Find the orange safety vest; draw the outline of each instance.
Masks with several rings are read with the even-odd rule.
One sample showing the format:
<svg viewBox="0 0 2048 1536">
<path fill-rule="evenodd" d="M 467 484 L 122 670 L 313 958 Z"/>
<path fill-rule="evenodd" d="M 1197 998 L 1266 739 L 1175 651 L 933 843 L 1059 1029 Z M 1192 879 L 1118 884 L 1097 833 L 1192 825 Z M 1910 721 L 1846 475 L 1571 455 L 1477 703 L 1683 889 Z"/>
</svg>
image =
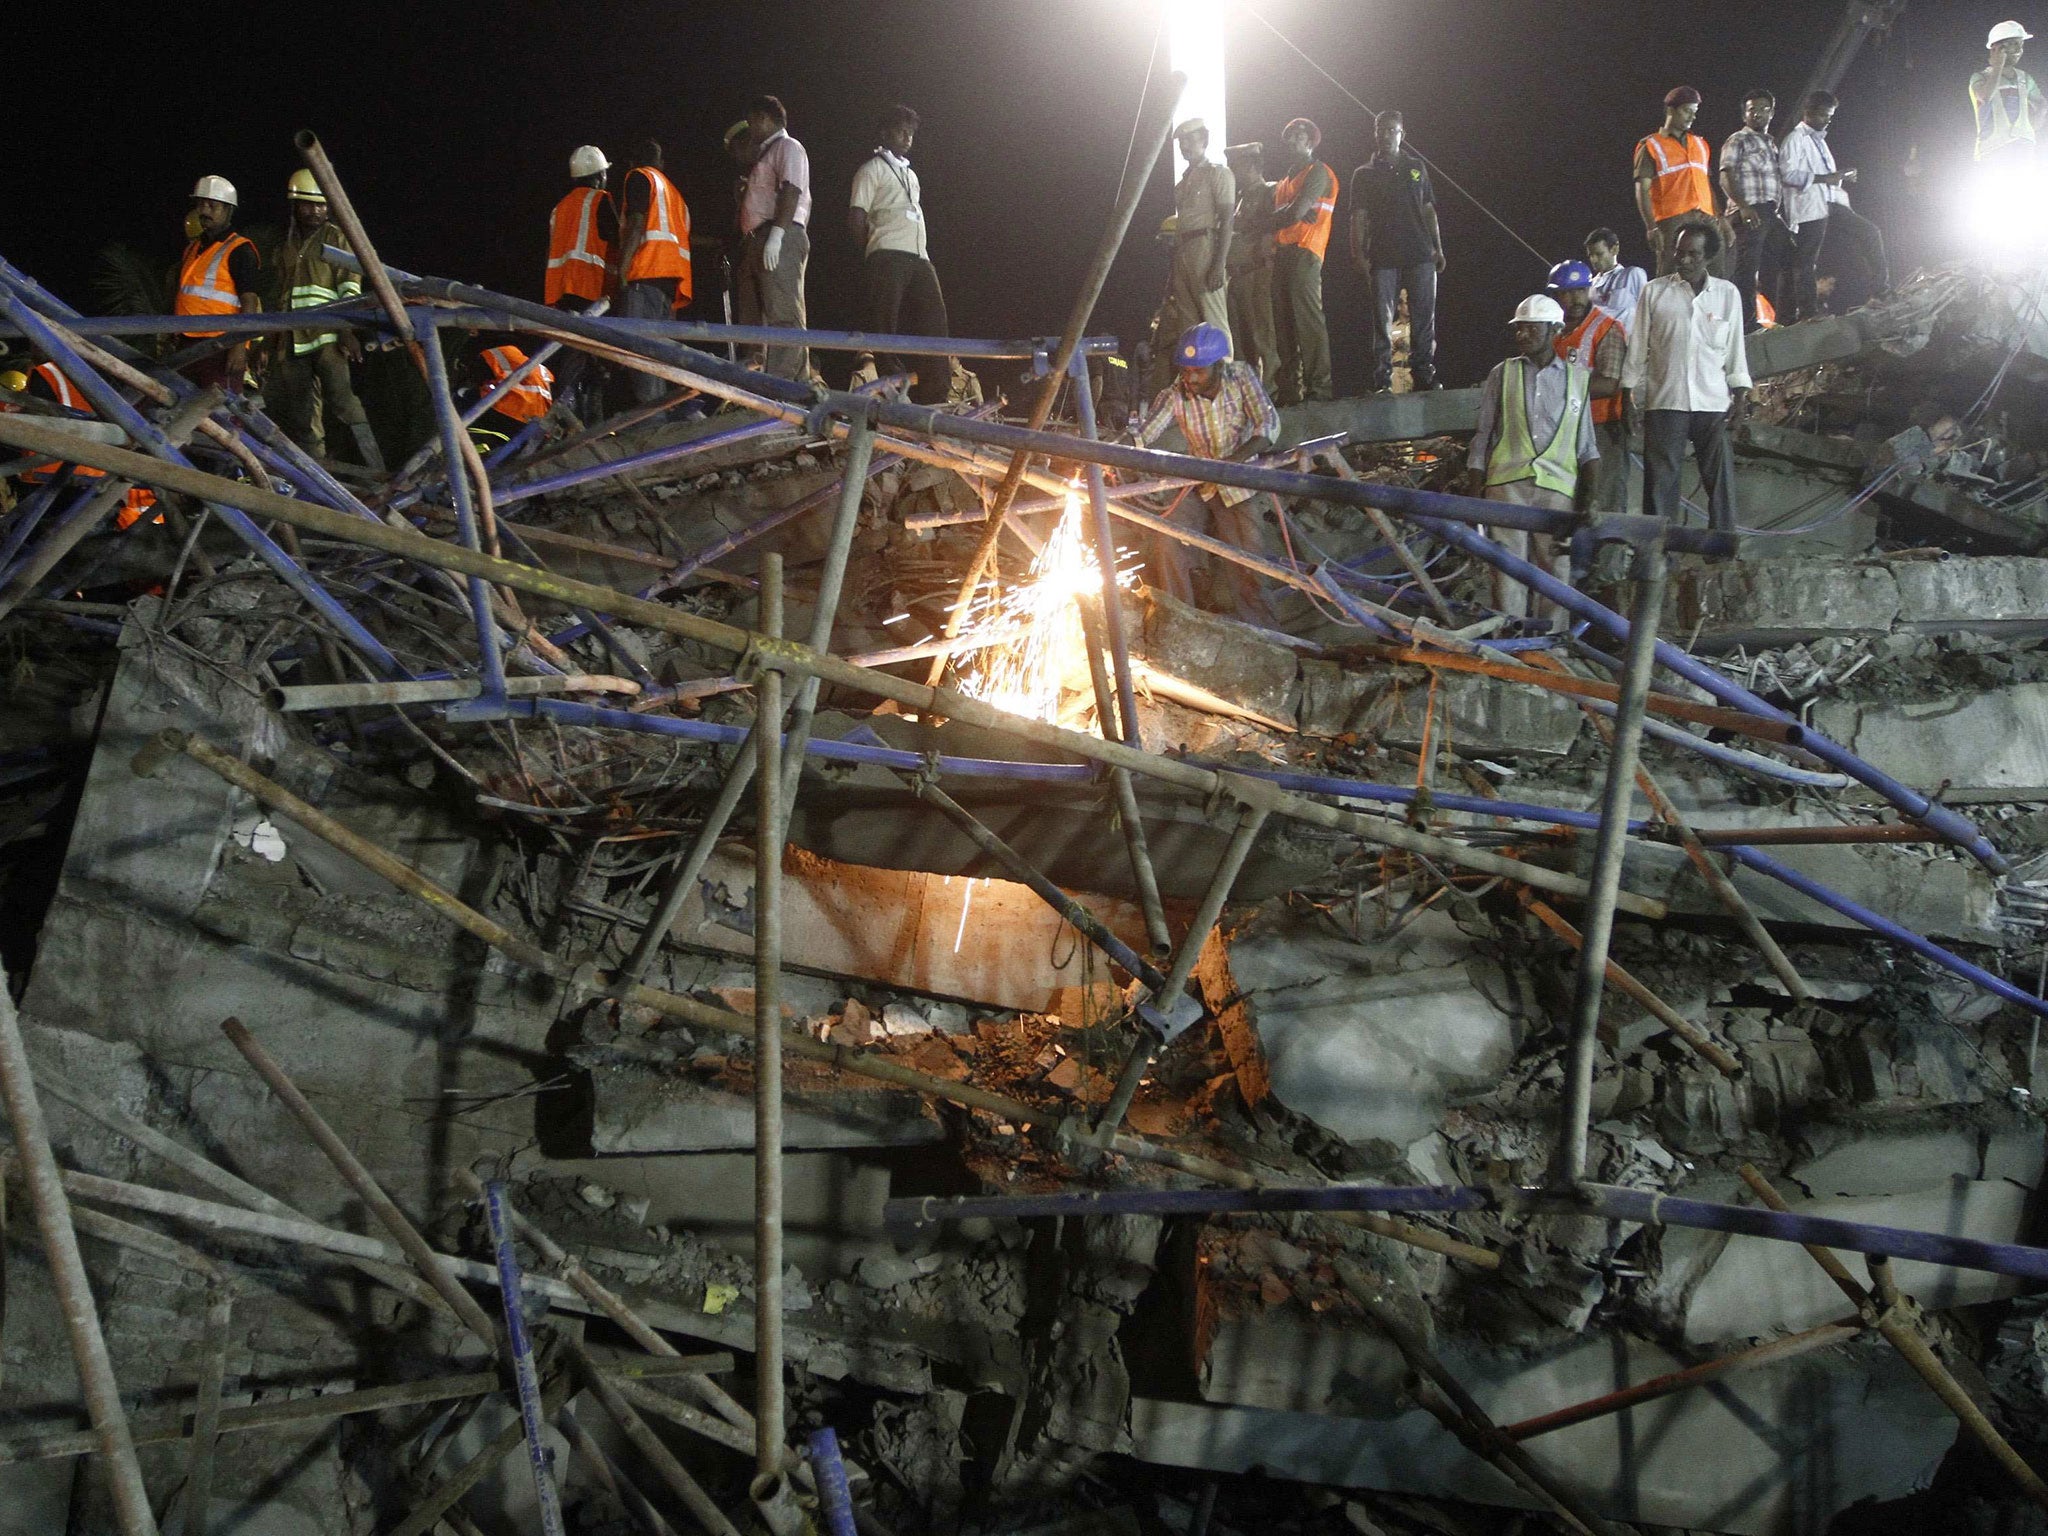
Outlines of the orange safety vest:
<svg viewBox="0 0 2048 1536">
<path fill-rule="evenodd" d="M 1593 307 L 1576 328 L 1560 336 L 1554 344 L 1557 356 L 1585 367 L 1589 374 L 1595 373 L 1594 359 L 1609 330 L 1625 333 L 1619 322 L 1598 307 Z M 1591 413 L 1596 425 L 1620 421 L 1622 414 L 1622 402 L 1619 395 L 1591 398 Z"/>
<path fill-rule="evenodd" d="M 173 313 L 194 315 L 220 315 L 237 313 L 241 310 L 240 297 L 229 269 L 229 258 L 239 246 L 248 246 L 253 250 L 253 243 L 240 234 L 232 232 L 223 239 L 203 247 L 195 240 L 185 248 Z M 224 333 L 191 331 L 184 333 L 188 338 L 204 338 Z"/>
<path fill-rule="evenodd" d="M 54 363 L 46 362 L 32 370 L 49 385 L 59 405 L 90 417 L 97 417 L 90 403 Z M 116 529 L 125 530 L 138 521 L 157 502 L 154 493 L 147 487 L 136 486 L 130 488 L 115 519 Z M 34 467 L 22 477 L 31 482 L 44 480 L 57 473 L 61 467 L 60 461 L 52 461 Z M 104 470 L 76 464 L 73 477 L 83 479 L 104 477 Z M 160 513 L 154 521 L 161 523 L 163 519 Z"/>
<path fill-rule="evenodd" d="M 672 182 L 660 171 L 651 167 L 638 167 L 627 176 L 628 187 L 634 175 L 648 178 L 649 198 L 644 234 L 622 276 L 623 282 L 669 279 L 675 280 L 674 308 L 684 307 L 693 296 L 689 214 L 687 204 Z"/>
<path fill-rule="evenodd" d="M 1274 209 L 1276 213 L 1290 208 L 1299 197 L 1310 175 L 1320 166 L 1329 176 L 1329 192 L 1312 206 L 1307 220 L 1280 229 L 1273 235 L 1277 244 L 1302 246 L 1321 259 L 1326 256 L 1333 226 L 1339 191 L 1339 181 L 1333 169 L 1320 161 L 1312 161 L 1308 167 L 1277 184 L 1274 191 Z"/>
<path fill-rule="evenodd" d="M 545 301 L 551 305 L 566 295 L 592 301 L 605 297 L 609 279 L 609 269 L 614 253 L 599 228 L 598 211 L 611 203 L 609 194 L 593 186 L 574 187 L 556 206 L 550 220 L 550 241 L 544 292 Z"/>
<path fill-rule="evenodd" d="M 553 374 L 543 365 L 532 370 L 523 381 L 500 397 L 492 408 L 499 414 L 522 423 L 539 418 L 551 409 Z M 502 381 L 528 361 L 527 354 L 510 345 L 487 349 L 482 355 L 494 385 Z"/>
<path fill-rule="evenodd" d="M 1687 133 L 1682 150 L 1661 130 L 1639 141 L 1638 150 L 1647 150 L 1658 171 L 1651 185 L 1651 213 L 1658 223 L 1693 210 L 1712 216 L 1715 211 L 1710 174 L 1710 149 L 1705 138 Z"/>
</svg>

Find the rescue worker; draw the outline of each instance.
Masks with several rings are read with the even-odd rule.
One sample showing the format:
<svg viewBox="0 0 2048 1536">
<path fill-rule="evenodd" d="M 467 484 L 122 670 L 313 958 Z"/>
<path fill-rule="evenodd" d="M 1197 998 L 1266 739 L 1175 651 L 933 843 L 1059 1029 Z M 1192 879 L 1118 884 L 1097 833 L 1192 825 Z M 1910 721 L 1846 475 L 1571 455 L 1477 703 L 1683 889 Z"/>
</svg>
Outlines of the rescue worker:
<svg viewBox="0 0 2048 1536">
<path fill-rule="evenodd" d="M 1555 511 L 1585 510 L 1590 501 L 1599 454 L 1591 411 L 1591 375 L 1585 367 L 1568 359 L 1556 346 L 1565 326 L 1565 310 L 1546 294 L 1524 298 L 1510 322 L 1516 353 L 1494 367 L 1482 388 L 1478 429 L 1467 456 L 1471 493 L 1491 500 Z M 1495 525 L 1487 531 L 1502 547 L 1548 571 L 1555 566 L 1553 537 Z M 1494 607 L 1501 612 L 1524 617 L 1530 612 L 1528 588 L 1496 569 L 1492 573 Z"/>
<path fill-rule="evenodd" d="M 470 433 L 480 452 L 487 455 L 521 432 L 528 424 L 547 415 L 554 402 L 555 375 L 544 365 L 538 365 L 470 425 Z M 489 391 L 528 363 L 528 354 L 512 344 L 484 349 L 480 358 L 485 375 L 480 394 Z M 557 356 L 565 355 L 572 349 L 564 348 Z"/>
<path fill-rule="evenodd" d="M 261 304 L 258 289 L 260 258 L 254 243 L 233 230 L 239 196 L 233 184 L 219 175 L 205 175 L 194 186 L 184 224 L 187 241 L 178 267 L 174 314 L 197 316 L 260 312 Z M 202 388 L 217 384 L 239 394 L 247 371 L 249 356 L 247 340 L 237 339 L 222 351 L 212 352 L 186 366 L 185 375 Z M 187 341 L 221 336 L 219 331 L 193 330 L 183 333 Z"/>
<path fill-rule="evenodd" d="M 1649 278 L 1642 268 L 1620 262 L 1621 236 L 1608 226 L 1591 231 L 1583 244 L 1587 262 L 1594 276 L 1592 295 L 1595 305 L 1611 314 L 1626 327 L 1630 325 L 1634 309 Z"/>
<path fill-rule="evenodd" d="M 861 277 L 863 324 L 871 333 L 939 337 L 950 333 L 942 286 L 930 255 L 928 225 L 922 205 L 921 180 L 909 161 L 921 119 L 914 109 L 900 104 L 890 107 L 878 121 L 875 152 L 855 171 L 849 196 L 848 229 L 863 256 Z M 950 359 L 942 356 L 904 360 L 890 353 L 878 360 L 882 375 L 916 374 L 909 397 L 917 404 L 941 404 L 949 397 L 951 379 Z"/>
<path fill-rule="evenodd" d="M 599 147 L 584 144 L 569 156 L 570 191 L 557 203 L 551 215 L 543 300 L 549 305 L 582 314 L 611 295 L 614 277 L 613 258 L 619 248 L 618 211 L 607 189 L 610 162 Z M 561 364 L 558 375 L 562 399 L 589 416 L 602 414 L 602 400 L 584 400 L 582 382 L 592 360 L 581 349 L 565 348 L 558 355 Z"/>
<path fill-rule="evenodd" d="M 1413 390 L 1426 391 L 1439 387 L 1435 369 L 1438 279 L 1447 263 L 1428 164 L 1404 147 L 1405 122 L 1399 110 L 1381 111 L 1375 124 L 1376 152 L 1372 160 L 1354 170 L 1352 178 L 1353 211 L 1348 230 L 1352 263 L 1370 282 L 1374 301 L 1372 390 L 1391 390 L 1394 370 L 1393 330 L 1402 297 L 1406 296 L 1410 325 L 1409 366 Z"/>
<path fill-rule="evenodd" d="M 1979 161 L 2032 163 L 2038 141 L 2048 129 L 2048 105 L 2038 84 L 2019 65 L 2026 43 L 2032 36 L 2019 22 L 2008 20 L 1993 27 L 1988 36 L 1989 64 L 1970 78 L 1969 93 L 1975 126 L 1975 159 Z"/>
<path fill-rule="evenodd" d="M 1587 369 L 1590 379 L 1591 412 L 1599 455 L 1598 471 L 1587 505 L 1597 516 L 1618 515 L 1625 511 L 1628 449 L 1622 422 L 1621 378 L 1626 364 L 1627 330 L 1618 319 L 1594 305 L 1592 292 L 1594 276 L 1588 263 L 1570 260 L 1553 267 L 1548 278 L 1548 290 L 1564 311 L 1564 329 L 1555 342 L 1558 355 Z"/>
<path fill-rule="evenodd" d="M 1274 273 L 1274 305 L 1280 362 L 1277 390 L 1280 405 L 1333 398 L 1330 350 L 1323 305 L 1323 269 L 1340 191 L 1335 170 L 1315 157 L 1322 138 L 1319 128 L 1307 118 L 1295 118 L 1287 124 L 1281 136 L 1288 155 L 1289 174 L 1274 189 L 1274 236 L 1277 246 Z"/>
<path fill-rule="evenodd" d="M 1634 156 L 1635 200 L 1654 254 L 1656 276 L 1664 276 L 1675 270 L 1676 234 L 1681 229 L 1702 223 L 1717 224 L 1711 176 L 1711 151 L 1706 139 L 1690 131 L 1703 102 L 1699 91 L 1689 86 L 1676 87 L 1664 97 L 1665 119 L 1659 130 L 1638 141 Z"/>
<path fill-rule="evenodd" d="M 1230 339 L 1219 327 L 1203 322 L 1186 331 L 1173 348 L 1178 380 L 1159 394 L 1135 438 L 1140 447 L 1154 441 L 1170 423 L 1177 423 L 1192 455 L 1221 460 L 1245 460 L 1270 449 L 1279 435 L 1279 415 L 1249 365 L 1230 358 Z M 1271 499 L 1264 494 L 1234 487 L 1202 486 L 1199 501 L 1213 535 L 1253 554 L 1264 553 L 1260 513 L 1271 510 Z M 1186 602 L 1195 600 L 1184 546 L 1161 535 L 1148 540 L 1147 563 L 1168 592 Z M 1228 563 L 1228 576 L 1239 616 L 1259 622 L 1271 619 L 1255 573 L 1244 566 Z M 1221 572 L 1209 576 L 1209 608 L 1224 612 Z"/>
<path fill-rule="evenodd" d="M 1233 172 L 1208 158 L 1209 132 L 1205 120 L 1192 116 L 1175 127 L 1175 139 L 1187 167 L 1176 186 L 1173 246 L 1168 283 L 1156 335 L 1177 338 L 1196 324 L 1209 324 L 1230 338 L 1227 294 L 1228 262 L 1237 197 Z M 1164 387 L 1169 357 L 1160 357 L 1155 387 Z"/>
<path fill-rule="evenodd" d="M 625 318 L 668 320 L 693 298 L 689 210 L 680 193 L 662 171 L 662 148 L 652 139 L 642 144 L 622 186 L 620 273 L 622 312 Z M 631 373 L 633 397 L 638 405 L 649 405 L 662 398 L 670 386 L 654 375 L 636 370 Z"/>
<path fill-rule="evenodd" d="M 24 379 L 18 371 L 2 377 L 23 379 L 16 391 L 32 399 L 38 399 L 88 419 L 97 420 L 97 411 L 54 362 L 43 362 L 30 371 Z M 114 517 L 114 528 L 124 531 L 136 524 L 156 506 L 156 498 L 151 488 L 131 485 Z M 61 471 L 61 461 L 51 461 L 37 465 L 22 474 L 21 479 L 30 485 L 46 482 Z M 82 485 L 104 478 L 104 470 L 84 465 L 73 465 L 73 482 Z M 128 446 L 123 434 L 113 433 L 116 444 Z M 152 521 L 158 525 L 165 521 L 160 511 Z"/>
<path fill-rule="evenodd" d="M 749 148 L 740 206 L 742 239 L 737 298 L 740 323 L 791 329 L 806 329 L 805 276 L 810 250 L 808 228 L 813 204 L 808 153 L 787 130 L 787 110 L 777 96 L 765 94 L 753 98 L 747 110 Z M 799 380 L 810 373 L 807 347 L 780 342 L 757 351 L 765 372 Z"/>
<path fill-rule="evenodd" d="M 1226 148 L 1225 157 L 1238 189 L 1227 261 L 1228 278 L 1227 309 L 1234 354 L 1253 368 L 1264 386 L 1272 385 L 1278 364 L 1273 301 L 1273 273 L 1275 242 L 1272 235 L 1273 185 L 1264 178 L 1262 143 L 1255 141 Z"/>
<path fill-rule="evenodd" d="M 292 440 L 318 457 L 326 454 L 324 417 L 329 412 L 349 429 L 363 465 L 382 474 L 386 465 L 350 376 L 350 363 L 361 361 L 362 350 L 354 333 L 297 331 L 275 338 L 273 359 L 266 376 L 266 395 L 281 428 Z M 294 172 L 288 184 L 289 225 L 279 253 L 285 310 L 299 310 L 360 297 L 363 288 L 359 274 L 326 258 L 326 246 L 350 249 L 344 233 L 330 221 L 327 199 L 310 169 Z"/>
</svg>

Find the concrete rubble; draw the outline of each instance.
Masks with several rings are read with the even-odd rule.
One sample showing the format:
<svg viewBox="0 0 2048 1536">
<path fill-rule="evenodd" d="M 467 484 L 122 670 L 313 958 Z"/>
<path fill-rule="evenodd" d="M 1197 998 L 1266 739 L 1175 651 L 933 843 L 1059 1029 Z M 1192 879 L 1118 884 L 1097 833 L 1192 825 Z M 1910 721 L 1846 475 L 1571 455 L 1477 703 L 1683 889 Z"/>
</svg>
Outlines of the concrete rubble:
<svg viewBox="0 0 2048 1536">
<path fill-rule="evenodd" d="M 1270 625 L 1215 615 L 1134 579 L 1120 593 L 1143 747 L 1173 762 L 1306 781 L 1348 820 L 1271 817 L 1194 956 L 1192 1026 L 1156 1055 L 1108 1152 L 1085 1136 L 1125 1072 L 1146 988 L 1076 929 L 1080 917 L 1159 968 L 1113 782 L 1051 745 L 826 686 L 815 740 L 903 754 L 808 758 L 780 866 L 781 1019 L 792 1048 L 782 1075 L 781 1293 L 790 1431 L 837 1430 L 868 1531 L 1191 1530 L 1198 1505 L 1229 1530 L 1438 1532 L 1541 1528 L 1555 1513 L 1435 1417 L 1401 1338 L 1413 1335 L 1504 1426 L 1848 1318 L 1839 1339 L 1526 1441 L 1531 1458 L 1595 1521 L 1699 1531 L 1962 1530 L 1963 1510 L 2024 1519 L 2024 1497 L 1798 1243 L 1514 1204 L 1546 1181 L 1566 1085 L 1581 899 L 1552 887 L 1590 869 L 1607 751 L 1595 693 L 1532 686 L 1529 672 L 1611 684 L 1599 632 L 1487 652 L 1486 569 L 1409 528 L 1452 612 L 1424 603 L 1357 507 L 1302 502 L 1287 530 L 1300 565 L 1406 627 L 1372 629 L 1311 584 L 1275 588 Z M 491 1262 L 468 1177 L 503 1180 L 516 1207 L 684 1355 L 717 1357 L 658 1431 L 722 1510 L 747 1508 L 751 1434 L 699 1404 L 756 1406 L 756 952 L 764 910 L 751 790 L 647 949 L 644 985 L 736 1021 L 737 1035 L 634 1000 L 618 982 L 755 720 L 752 662 L 639 621 L 567 644 L 575 666 L 663 690 L 697 735 L 638 733 L 570 715 L 468 718 L 430 706 L 284 711 L 279 690 L 337 682 L 296 597 L 213 526 L 198 538 L 210 575 L 179 570 L 169 528 L 2 630 L 19 703 L 0 726 L 0 883 L 10 915 L 4 955 L 62 1167 L 221 1200 L 104 1119 L 138 1119 L 323 1227 L 384 1235 L 220 1027 L 240 1019 L 439 1252 Z M 1993 273 L 1923 273 L 1886 307 L 1774 332 L 1757 345 L 1763 400 L 1741 460 L 1749 533 L 1734 560 L 1675 559 L 1661 632 L 1795 720 L 1790 735 L 1743 734 L 1694 685 L 1663 673 L 1642 764 L 1691 829 L 1758 852 L 2032 995 L 2048 926 L 2048 341 L 2033 324 L 1985 422 L 1958 427 L 2012 342 L 2016 290 Z M 1656 1005 L 1609 978 L 1592 1090 L 1589 1175 L 1603 1187 L 1749 1206 L 1757 1168 L 1805 1215 L 2016 1246 L 2035 1242 L 2044 1165 L 2038 1014 L 1750 863 L 1730 875 L 1797 975 L 1796 997 L 1639 793 L 1611 959 Z M 494 1368 L 445 1313 L 318 1250 L 108 1204 L 209 1266 L 81 1232 L 114 1371 L 139 1430 L 171 1416 L 219 1367 L 229 1414 Z M 754 630 L 763 551 L 789 570 L 785 635 L 809 630 L 845 448 L 803 422 L 504 507 L 558 574 L 630 590 L 706 551 L 718 556 L 662 594 L 674 611 Z M 292 1536 L 390 1531 L 443 1478 L 521 1423 L 509 1393 L 469 1392 L 233 1434 L 213 1474 L 211 1529 Z M 10 1185 L 0 1409 L 0 1529 L 113 1530 L 100 1459 L 62 1448 L 88 1425 L 41 1239 Z M 982 475 L 898 462 L 867 480 L 831 641 L 840 656 L 888 655 L 938 632 L 982 525 Z M 1939 1356 L 2024 1458 L 2048 1457 L 2048 1322 L 2037 1281 L 1902 1255 L 1892 1268 Z M 904 1230 L 895 1201 L 1263 1185 L 1491 1189 L 1493 1204 L 1354 1221 L 1306 1211 L 975 1218 Z M 1373 484 L 1447 489 L 1473 402 L 1454 391 L 1317 405 L 1289 415 L 1292 441 L 1347 430 L 1346 467 Z M 560 961 L 546 976 L 185 754 L 137 776 L 136 757 L 169 726 L 256 770 Z M 1230 844 L 1239 806 L 1140 775 L 1133 790 L 1166 923 L 1179 943 Z M 1852 785 L 1799 731 L 1820 732 L 1934 801 L 1966 808 L 2010 867 L 1998 873 Z M 523 1238 L 535 1329 L 660 1368 Z M 464 619 L 437 591 L 391 581 L 376 628 L 419 671 L 452 665 Z M 514 1455 L 462 1496 L 459 1530 L 537 1530 L 535 1482 Z M 575 1531 L 622 1531 L 626 1508 L 557 1428 L 553 1463 Z M 662 1488 L 586 1382 L 543 1351 L 546 1380 L 640 1487 Z M 1064 916 L 926 797 L 935 783 L 1079 905 Z M 625 432 L 556 468 L 691 442 L 728 418 Z M 138 1453 L 160 1507 L 177 1508 L 188 1448 L 167 1429 Z M 1059 723 L 1099 730 L 1085 665 L 1054 687 Z M 1015 583 L 1052 525 L 1036 510 L 998 558 Z M 1600 566 L 1587 588 L 1626 612 L 1629 572 Z M 808 497 L 817 505 L 733 553 L 724 544 Z M 1507 876 L 1444 858 L 1446 846 L 1516 860 Z M 576 607 L 526 595 L 526 618 L 565 623 Z M 1911 1525 L 1932 1491 L 1955 1521 Z M 928 658 L 876 663 L 921 681 Z"/>
</svg>

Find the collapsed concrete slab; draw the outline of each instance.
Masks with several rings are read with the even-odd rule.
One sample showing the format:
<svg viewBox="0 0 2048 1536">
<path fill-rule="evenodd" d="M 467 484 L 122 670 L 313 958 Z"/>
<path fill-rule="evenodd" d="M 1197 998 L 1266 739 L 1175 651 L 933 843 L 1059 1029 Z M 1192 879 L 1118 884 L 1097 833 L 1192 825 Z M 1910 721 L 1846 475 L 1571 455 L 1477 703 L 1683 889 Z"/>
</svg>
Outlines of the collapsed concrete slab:
<svg viewBox="0 0 2048 1536">
<path fill-rule="evenodd" d="M 1839 560 L 1806 558 L 1714 563 L 1683 561 L 1674 569 L 1663 623 L 1666 632 L 1686 636 L 1696 650 L 1714 654 L 1734 647 L 1769 648 L 1822 638 L 1871 639 L 1894 634 L 1938 636 L 1964 634 L 2017 638 L 2048 634 L 2048 560 L 2017 556 L 1922 560 Z"/>
<path fill-rule="evenodd" d="M 1824 700 L 1814 711 L 1815 726 L 1901 781 L 1930 792 L 1946 789 L 1985 799 L 2048 799 L 2048 683 L 2025 683 L 1977 693 L 1900 703 L 1860 703 L 1843 700 Z"/>
</svg>

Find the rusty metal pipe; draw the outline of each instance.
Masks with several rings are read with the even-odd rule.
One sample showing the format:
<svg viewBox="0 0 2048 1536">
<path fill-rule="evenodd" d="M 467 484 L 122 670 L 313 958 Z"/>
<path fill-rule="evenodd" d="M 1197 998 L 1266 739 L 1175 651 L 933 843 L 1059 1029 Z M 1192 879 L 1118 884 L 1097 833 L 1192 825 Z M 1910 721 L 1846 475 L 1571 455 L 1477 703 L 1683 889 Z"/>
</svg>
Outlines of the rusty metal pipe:
<svg viewBox="0 0 2048 1536">
<path fill-rule="evenodd" d="M 783 1307 L 782 1028 L 780 994 L 783 841 L 785 830 L 783 756 L 785 708 L 782 672 L 764 664 L 756 681 L 756 715 L 753 735 L 756 748 L 754 1080 L 755 1269 L 756 1289 L 756 1476 L 778 1476 L 783 1458 L 785 1410 L 783 1368 Z M 771 641 L 780 640 L 783 626 L 783 571 L 781 555 L 771 552 L 762 556 L 760 617 L 763 634 Z M 846 479 L 857 509 L 860 489 L 851 474 Z"/>
<path fill-rule="evenodd" d="M 452 678 L 431 680 L 273 686 L 265 696 L 271 707 L 284 713 L 457 701 L 479 697 L 483 687 L 477 679 Z M 580 693 L 639 694 L 642 685 L 629 679 L 600 674 L 506 677 L 505 689 L 508 696 L 525 697 Z"/>
<path fill-rule="evenodd" d="M 4 971 L 0 971 L 0 1091 L 19 1151 L 29 1195 L 94 1430 L 96 1447 L 105 1457 L 121 1536 L 156 1536 L 158 1532 L 76 1234 Z"/>
<path fill-rule="evenodd" d="M 309 130 L 299 130 L 293 141 L 326 197 L 335 221 L 346 237 L 381 307 L 399 336 L 417 348 L 416 330 L 337 173 L 316 135 Z"/>
</svg>

